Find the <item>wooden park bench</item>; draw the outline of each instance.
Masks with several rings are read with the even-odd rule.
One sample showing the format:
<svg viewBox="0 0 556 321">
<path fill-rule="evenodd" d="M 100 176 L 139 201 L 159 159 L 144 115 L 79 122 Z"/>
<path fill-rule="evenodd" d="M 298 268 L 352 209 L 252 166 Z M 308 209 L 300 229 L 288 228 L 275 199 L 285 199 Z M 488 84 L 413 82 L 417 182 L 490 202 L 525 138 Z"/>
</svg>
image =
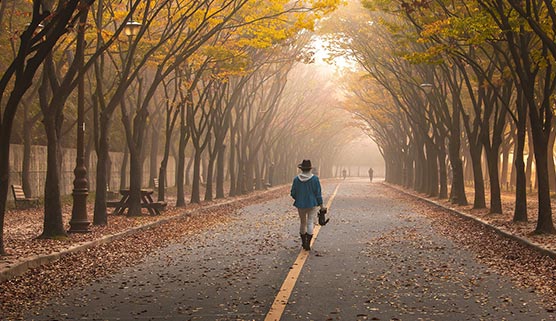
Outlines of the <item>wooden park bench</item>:
<svg viewBox="0 0 556 321">
<path fill-rule="evenodd" d="M 142 208 L 147 208 L 151 214 L 156 215 L 160 215 L 160 211 L 164 210 L 166 208 L 167 204 L 166 202 L 162 201 L 155 201 L 157 202 L 147 203 L 148 204 L 142 203 Z"/>
<path fill-rule="evenodd" d="M 155 202 L 152 197 L 153 191 L 152 189 L 141 189 L 141 207 L 147 209 L 151 215 L 161 215 L 160 211 L 164 210 L 168 204 L 163 201 Z M 113 214 L 118 215 L 124 214 L 125 210 L 128 208 L 129 194 L 129 190 L 125 189 L 119 191 L 122 197 L 119 201 L 107 201 L 106 203 L 108 208 L 112 207 L 115 208 Z"/>
<path fill-rule="evenodd" d="M 11 185 L 14 199 L 16 208 L 21 208 L 19 209 L 26 208 L 35 207 L 39 205 L 39 199 L 37 198 L 28 198 L 26 197 L 24 192 L 22 186 L 18 185 Z"/>
</svg>

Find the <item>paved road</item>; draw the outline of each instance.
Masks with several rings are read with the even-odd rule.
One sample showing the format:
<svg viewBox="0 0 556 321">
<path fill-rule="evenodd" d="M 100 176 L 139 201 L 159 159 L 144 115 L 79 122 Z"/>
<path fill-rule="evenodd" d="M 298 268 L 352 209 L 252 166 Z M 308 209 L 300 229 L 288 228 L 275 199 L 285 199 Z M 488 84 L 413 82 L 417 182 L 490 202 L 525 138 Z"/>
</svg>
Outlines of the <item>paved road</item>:
<svg viewBox="0 0 556 321">
<path fill-rule="evenodd" d="M 342 182 L 331 207 L 331 223 L 322 229 L 302 270 L 281 320 L 553 320 L 553 316 L 537 304 L 538 297 L 526 290 L 517 288 L 507 280 L 474 261 L 473 256 L 433 230 L 428 219 L 412 212 L 410 205 L 390 196 L 396 193 L 378 183 L 370 184 L 365 180 L 349 179 Z M 244 208 L 232 222 L 187 238 L 161 249 L 140 264 L 83 288 L 70 292 L 63 298 L 55 300 L 37 316 L 29 316 L 25 319 L 49 320 L 263 320 L 299 252 L 297 215 L 288 196 Z M 332 184 L 324 184 L 325 200 L 337 186 Z"/>
</svg>

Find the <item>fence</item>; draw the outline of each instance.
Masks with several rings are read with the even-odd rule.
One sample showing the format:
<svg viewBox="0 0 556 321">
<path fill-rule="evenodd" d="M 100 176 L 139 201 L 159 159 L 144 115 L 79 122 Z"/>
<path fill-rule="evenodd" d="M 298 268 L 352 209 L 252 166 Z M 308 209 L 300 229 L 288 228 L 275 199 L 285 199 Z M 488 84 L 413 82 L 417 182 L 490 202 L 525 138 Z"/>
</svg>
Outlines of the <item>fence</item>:
<svg viewBox="0 0 556 321">
<path fill-rule="evenodd" d="M 44 189 L 46 177 L 47 159 L 47 146 L 32 146 L 31 150 L 30 167 L 31 192 L 33 197 L 42 197 L 44 193 Z M 74 176 L 74 172 L 76 157 L 76 150 L 65 148 L 62 150 L 61 183 L 61 195 L 68 195 L 72 193 Z M 12 144 L 10 152 L 10 180 L 9 184 L 21 184 L 22 176 L 23 150 L 23 145 Z M 120 152 L 110 152 L 111 163 L 109 188 L 112 190 L 118 190 L 120 186 L 120 177 L 121 165 L 123 161 L 124 154 Z M 90 157 L 88 170 L 89 190 L 94 191 L 96 184 L 96 167 L 97 161 L 96 154 L 93 152 Z M 167 186 L 175 186 L 175 160 L 171 156 L 168 163 L 167 180 Z M 150 157 L 144 161 L 142 180 L 144 186 L 150 185 L 149 179 L 150 175 L 149 170 Z M 9 192 L 8 199 L 11 201 L 13 196 Z M 162 159 L 159 155 L 157 162 L 159 164 Z M 129 184 L 129 170 L 126 174 Z"/>
</svg>

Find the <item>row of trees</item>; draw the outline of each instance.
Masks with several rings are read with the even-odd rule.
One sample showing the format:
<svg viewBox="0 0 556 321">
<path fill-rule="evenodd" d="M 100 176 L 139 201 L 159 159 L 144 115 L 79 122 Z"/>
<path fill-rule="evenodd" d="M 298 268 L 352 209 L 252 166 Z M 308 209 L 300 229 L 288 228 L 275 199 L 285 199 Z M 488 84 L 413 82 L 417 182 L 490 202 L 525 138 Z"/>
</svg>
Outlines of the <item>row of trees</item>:
<svg viewBox="0 0 556 321">
<path fill-rule="evenodd" d="M 149 154 L 154 160 L 159 151 L 163 156 L 159 169 L 159 199 L 164 201 L 168 162 L 171 154 L 177 155 L 176 185 L 178 206 L 185 206 L 186 157 L 192 157 L 191 203 L 201 201 L 201 162 L 207 163 L 205 201 L 225 196 L 224 179 L 229 178 L 229 194 L 238 195 L 263 186 L 263 179 L 273 174 L 276 183 L 289 180 L 300 157 L 310 157 L 317 160 L 323 172 L 332 172 L 333 156 L 326 163 L 322 155 L 331 155 L 335 144 L 342 144 L 346 138 L 325 127 L 343 121 L 329 112 L 319 110 L 328 103 L 327 87 L 317 81 L 318 74 L 299 65 L 312 59 L 309 48 L 314 21 L 337 7 L 337 1 L 306 1 L 188 0 L 138 1 L 100 0 L 18 1 L 1 1 L 0 18 L 2 48 L 12 48 L 12 56 L 5 55 L 0 62 L 4 74 L 0 80 L 2 117 L 0 122 L 0 253 L 4 254 L 3 229 L 9 181 L 9 146 L 14 140 L 25 145 L 23 188 L 29 191 L 28 164 L 31 143 L 39 143 L 48 145 L 47 177 L 44 192 L 44 225 L 42 238 L 65 235 L 60 196 L 60 155 L 62 146 L 73 146 L 75 125 L 83 123 L 77 135 L 91 127 L 77 147 L 95 151 L 98 161 L 95 176 L 96 185 L 93 224 L 107 224 L 106 198 L 110 165 L 109 150 L 123 150 L 129 158 L 130 215 L 141 215 L 140 196 L 143 162 Z M 330 143 L 324 146 L 312 143 L 317 136 Z M 87 170 L 78 166 L 84 161 L 77 159 L 76 173 Z M 75 180 L 77 190 L 88 184 Z M 297 84 L 291 80 L 293 73 L 300 77 Z M 40 119 L 44 128 L 36 128 Z"/>
<path fill-rule="evenodd" d="M 473 166 L 474 208 L 486 208 L 485 173 L 489 181 L 490 213 L 502 213 L 500 184 L 507 183 L 509 156 L 513 157 L 515 188 L 514 221 L 527 221 L 527 182 L 524 154 L 529 151 L 528 164 L 529 170 L 534 156 L 538 202 L 536 233 L 555 233 L 551 209 L 550 190 L 556 187 L 553 152 L 555 139 L 554 116 L 556 76 L 556 12 L 551 1 L 538 0 L 508 1 L 503 0 L 417 1 L 365 1 L 366 11 L 351 10 L 348 24 L 338 21 L 334 28 L 341 31 L 335 46 L 352 55 L 363 71 L 351 74 L 346 81 L 347 108 L 360 120 L 364 129 L 380 145 L 386 164 L 386 181 L 414 188 L 428 195 L 451 199 L 454 204 L 467 205 L 464 183 L 464 160 Z"/>
</svg>

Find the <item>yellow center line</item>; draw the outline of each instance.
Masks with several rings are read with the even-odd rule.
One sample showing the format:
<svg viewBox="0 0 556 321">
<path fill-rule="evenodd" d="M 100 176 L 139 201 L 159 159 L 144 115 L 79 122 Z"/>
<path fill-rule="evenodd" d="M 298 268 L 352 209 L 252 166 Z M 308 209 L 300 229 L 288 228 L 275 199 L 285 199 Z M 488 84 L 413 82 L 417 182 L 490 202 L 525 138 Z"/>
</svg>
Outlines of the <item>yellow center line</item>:
<svg viewBox="0 0 556 321">
<path fill-rule="evenodd" d="M 277 295 L 269 311 L 264 320 L 267 321 L 279 321 L 284 311 L 303 266 L 310 252 L 302 249 L 292 266 Z M 328 201 L 325 207 L 330 208 L 332 202 L 336 195 L 340 185 L 338 184 Z M 320 226 L 316 225 L 314 229 L 311 247 L 314 243 L 320 230 Z"/>
</svg>

